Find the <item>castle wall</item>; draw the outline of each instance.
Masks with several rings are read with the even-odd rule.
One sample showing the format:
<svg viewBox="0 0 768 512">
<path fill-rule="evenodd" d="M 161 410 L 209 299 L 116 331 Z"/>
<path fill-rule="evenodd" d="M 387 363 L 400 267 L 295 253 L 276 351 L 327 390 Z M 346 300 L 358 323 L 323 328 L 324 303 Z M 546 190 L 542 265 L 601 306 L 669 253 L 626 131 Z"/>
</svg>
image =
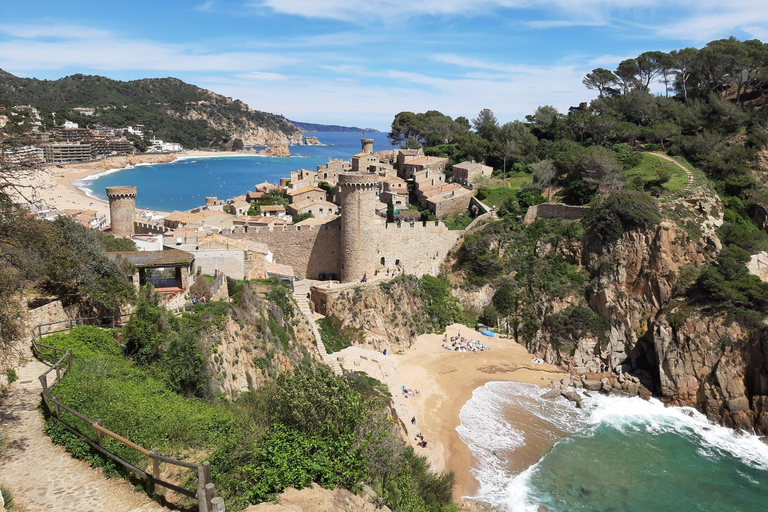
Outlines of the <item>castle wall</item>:
<svg viewBox="0 0 768 512">
<path fill-rule="evenodd" d="M 283 264 L 291 265 L 298 276 L 316 279 L 320 273 L 341 275 L 341 232 L 339 223 L 333 222 L 320 226 L 288 226 L 271 230 L 267 228 L 255 228 L 249 227 L 247 233 L 239 232 L 234 233 L 231 237 L 256 241 L 266 244 L 273 253 L 276 262 Z"/>
<path fill-rule="evenodd" d="M 410 275 L 421 276 L 427 274 L 436 276 L 439 272 L 439 266 L 461 235 L 462 231 L 450 231 L 443 223 L 431 221 L 404 222 L 387 224 L 383 219 L 377 219 L 373 234 L 374 242 L 369 251 L 358 256 L 358 264 L 362 269 L 362 274 L 350 276 L 352 281 L 363 278 L 364 273 L 372 277 L 377 270 L 380 274 L 388 269 L 395 271 L 399 265 L 401 270 Z"/>
<path fill-rule="evenodd" d="M 565 220 L 580 220 L 589 210 L 589 206 L 574 206 L 557 203 L 542 203 L 542 204 L 531 206 L 528 209 L 524 218 L 524 223 L 529 224 L 538 218 L 543 218 L 547 219 L 554 218 L 561 218 Z"/>
</svg>

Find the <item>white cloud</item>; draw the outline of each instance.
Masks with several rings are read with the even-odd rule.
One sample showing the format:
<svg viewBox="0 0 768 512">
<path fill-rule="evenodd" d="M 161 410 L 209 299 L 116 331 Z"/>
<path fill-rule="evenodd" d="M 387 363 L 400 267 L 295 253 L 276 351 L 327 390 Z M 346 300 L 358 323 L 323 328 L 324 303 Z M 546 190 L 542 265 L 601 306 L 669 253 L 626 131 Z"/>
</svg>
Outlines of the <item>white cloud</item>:
<svg viewBox="0 0 768 512">
<path fill-rule="evenodd" d="M 284 81 L 289 79 L 289 77 L 285 75 L 277 73 L 265 72 L 252 72 L 250 73 L 237 75 L 237 77 L 247 80 L 260 81 Z"/>
<path fill-rule="evenodd" d="M 196 11 L 200 11 L 204 12 L 212 10 L 215 5 L 215 1 L 213 0 L 209 0 L 205 2 L 194 7 L 195 12 Z"/>
<path fill-rule="evenodd" d="M 111 36 L 108 31 L 85 26 L 66 24 L 53 24 L 0 24 L 0 34 L 23 39 L 52 38 L 75 39 L 92 39 L 105 38 Z"/>
<path fill-rule="evenodd" d="M 311 18 L 326 18 L 366 24 L 371 18 L 379 20 L 400 19 L 412 16 L 446 16 L 455 15 L 468 16 L 488 13 L 498 9 L 543 9 L 574 16 L 574 20 L 567 20 L 572 24 L 576 20 L 584 20 L 588 24 L 605 17 L 600 13 L 616 9 L 623 9 L 652 6 L 661 4 L 662 0 L 423 0 L 419 2 L 403 2 L 395 0 L 254 0 L 248 4 L 255 10 L 268 9 L 274 12 Z"/>
<path fill-rule="evenodd" d="M 66 25 L 26 25 L 15 27 L 0 24 L 0 32 L 12 35 L 16 39 L 0 40 L 0 68 L 12 70 L 35 70 L 58 69 L 70 67 L 100 70 L 151 70 L 169 72 L 192 71 L 221 71 L 242 72 L 259 71 L 292 63 L 293 58 L 262 52 L 248 51 L 226 52 L 212 52 L 196 45 L 172 44 L 118 37 L 106 31 Z M 62 38 L 54 42 L 47 39 L 53 34 Z"/>
<path fill-rule="evenodd" d="M 768 4 L 763 0 L 757 0 L 753 2 L 733 3 L 726 3 L 720 7 L 704 13 L 694 15 L 678 21 L 658 27 L 656 34 L 661 37 L 705 43 L 715 39 L 732 35 L 736 30 L 740 30 L 756 38 L 764 39 L 768 33 Z"/>
</svg>

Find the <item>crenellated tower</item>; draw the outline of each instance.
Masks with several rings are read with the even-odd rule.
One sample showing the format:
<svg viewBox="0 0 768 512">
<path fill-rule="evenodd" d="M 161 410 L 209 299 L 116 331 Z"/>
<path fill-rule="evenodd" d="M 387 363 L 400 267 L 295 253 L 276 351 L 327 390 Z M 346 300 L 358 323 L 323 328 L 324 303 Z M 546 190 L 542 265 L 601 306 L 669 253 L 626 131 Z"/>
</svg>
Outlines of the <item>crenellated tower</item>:
<svg viewBox="0 0 768 512">
<path fill-rule="evenodd" d="M 362 138 L 361 141 L 362 149 L 362 153 L 367 154 L 372 154 L 373 152 L 374 139 L 368 138 Z"/>
<path fill-rule="evenodd" d="M 110 219 L 112 234 L 116 237 L 129 237 L 134 234 L 135 201 L 137 194 L 137 188 L 133 186 L 114 186 L 106 188 L 106 193 L 108 197 L 110 206 Z"/>
<path fill-rule="evenodd" d="M 355 281 L 362 278 L 366 274 L 372 275 L 376 262 L 377 230 L 376 215 L 375 211 L 378 189 L 378 175 L 369 173 L 340 173 L 338 177 L 338 189 L 341 211 L 341 248 L 342 252 L 341 273 L 341 282 Z"/>
</svg>

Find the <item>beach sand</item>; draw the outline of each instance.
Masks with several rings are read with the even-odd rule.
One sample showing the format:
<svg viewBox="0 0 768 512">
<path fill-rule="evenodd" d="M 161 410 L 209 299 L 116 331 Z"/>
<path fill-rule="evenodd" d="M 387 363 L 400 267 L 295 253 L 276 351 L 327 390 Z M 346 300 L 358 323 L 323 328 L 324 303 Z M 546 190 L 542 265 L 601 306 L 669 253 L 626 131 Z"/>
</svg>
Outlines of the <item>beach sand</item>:
<svg viewBox="0 0 768 512">
<path fill-rule="evenodd" d="M 19 189 L 24 198 L 17 198 L 18 202 L 33 202 L 37 204 L 44 204 L 62 211 L 66 209 L 87 209 L 97 211 L 99 215 L 109 215 L 109 202 L 90 197 L 71 183 L 74 181 L 115 169 L 121 169 L 129 165 L 144 163 L 168 163 L 180 158 L 194 158 L 236 156 L 247 156 L 247 154 L 232 152 L 189 152 L 177 154 L 142 154 L 112 157 L 98 161 L 58 165 L 50 165 L 44 168 L 34 169 L 29 176 L 21 180 Z M 164 215 L 170 212 L 156 212 Z"/>
<path fill-rule="evenodd" d="M 427 456 L 433 468 L 438 471 L 452 471 L 456 474 L 455 499 L 475 495 L 477 483 L 471 472 L 473 459 L 469 449 L 460 438 L 456 428 L 460 423 L 459 414 L 462 407 L 471 397 L 475 389 L 491 381 L 512 381 L 549 386 L 552 380 L 563 378 L 568 375 L 552 365 L 532 363 L 533 357 L 525 348 L 508 338 L 500 337 L 490 338 L 459 324 L 447 327 L 448 337 L 455 336 L 460 332 L 464 337 L 479 339 L 492 350 L 477 353 L 449 351 L 442 348 L 444 334 L 427 334 L 420 336 L 410 348 L 394 355 L 389 349 L 387 355 L 360 347 L 349 347 L 334 355 L 343 359 L 342 366 L 349 371 L 363 371 L 388 385 L 398 415 L 407 428 L 410 443 L 419 454 Z M 526 450 L 533 464 L 547 447 L 528 446 Z M 420 431 L 427 442 L 427 448 L 417 447 L 415 436 Z M 408 398 L 403 396 L 402 386 L 419 391 L 418 395 Z M 414 416 L 419 425 L 410 424 Z"/>
</svg>

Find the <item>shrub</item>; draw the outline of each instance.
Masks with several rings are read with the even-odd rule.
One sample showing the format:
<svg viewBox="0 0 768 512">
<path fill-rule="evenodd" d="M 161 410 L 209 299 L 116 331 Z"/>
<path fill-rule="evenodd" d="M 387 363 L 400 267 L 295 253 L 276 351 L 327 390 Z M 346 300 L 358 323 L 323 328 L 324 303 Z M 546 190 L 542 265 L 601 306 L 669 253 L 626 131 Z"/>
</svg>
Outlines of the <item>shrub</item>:
<svg viewBox="0 0 768 512">
<path fill-rule="evenodd" d="M 588 212 L 583 221 L 587 228 L 589 233 L 597 237 L 604 243 L 612 243 L 618 240 L 624 232 L 633 229 L 647 229 L 656 225 L 662 220 L 657 203 L 649 194 L 634 190 L 620 190 L 599 198 L 593 201 Z"/>
</svg>

